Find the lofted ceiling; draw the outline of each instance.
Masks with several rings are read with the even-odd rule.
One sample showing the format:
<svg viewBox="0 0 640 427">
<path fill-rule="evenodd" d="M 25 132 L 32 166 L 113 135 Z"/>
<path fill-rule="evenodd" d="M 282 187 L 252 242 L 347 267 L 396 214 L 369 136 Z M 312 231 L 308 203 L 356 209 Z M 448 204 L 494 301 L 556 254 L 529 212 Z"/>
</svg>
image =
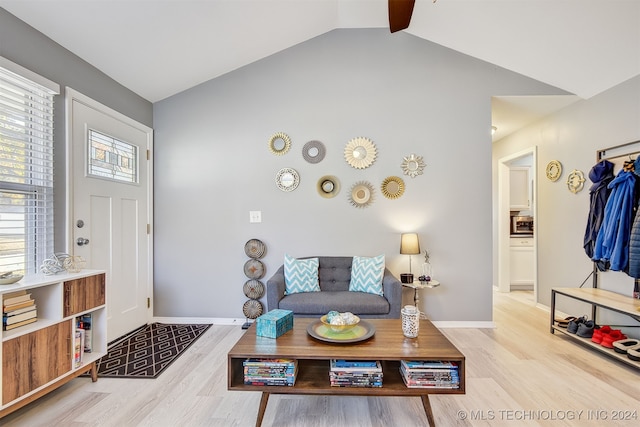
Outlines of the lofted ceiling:
<svg viewBox="0 0 640 427">
<path fill-rule="evenodd" d="M 0 6 L 96 67 L 112 78 L 151 102 L 156 102 L 208 80 L 337 28 L 388 28 L 387 0 L 0 0 Z M 507 97 L 494 100 L 494 123 L 498 128 L 497 136 L 522 125 L 524 118 L 529 122 L 580 98 L 586 99 L 640 74 L 640 0 L 429 0 L 416 0 L 411 24 L 406 32 L 562 89 L 577 96 L 527 100 Z M 496 123 L 509 117 L 512 123 Z M 504 106 L 508 111 L 497 111 Z"/>
</svg>

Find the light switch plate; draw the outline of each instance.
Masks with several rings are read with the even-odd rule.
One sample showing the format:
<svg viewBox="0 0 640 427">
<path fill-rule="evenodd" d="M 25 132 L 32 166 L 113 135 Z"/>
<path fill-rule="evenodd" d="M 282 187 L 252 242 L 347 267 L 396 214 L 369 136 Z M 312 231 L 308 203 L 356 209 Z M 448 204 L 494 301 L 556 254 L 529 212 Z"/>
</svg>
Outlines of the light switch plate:
<svg viewBox="0 0 640 427">
<path fill-rule="evenodd" d="M 250 217 L 250 223 L 260 223 L 262 222 L 261 217 L 261 211 L 250 211 L 249 215 Z"/>
</svg>

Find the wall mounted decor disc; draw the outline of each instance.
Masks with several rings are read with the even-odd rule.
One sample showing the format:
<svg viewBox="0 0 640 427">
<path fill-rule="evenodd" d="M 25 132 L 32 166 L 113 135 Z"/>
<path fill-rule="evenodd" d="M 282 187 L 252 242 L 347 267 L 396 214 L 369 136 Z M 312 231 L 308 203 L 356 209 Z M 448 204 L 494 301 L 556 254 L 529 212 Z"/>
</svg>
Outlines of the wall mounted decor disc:
<svg viewBox="0 0 640 427">
<path fill-rule="evenodd" d="M 585 180 L 583 172 L 578 170 L 574 169 L 569 175 L 567 179 L 567 184 L 570 191 L 575 194 L 579 192 L 583 189 Z"/>
<path fill-rule="evenodd" d="M 244 272 L 247 278 L 252 279 L 259 279 L 263 277 L 265 272 L 264 264 L 260 261 L 256 259 L 250 259 L 245 262 L 244 267 Z"/>
<path fill-rule="evenodd" d="M 409 157 L 404 157 L 401 166 L 404 174 L 414 178 L 418 175 L 422 175 L 424 170 L 425 166 L 422 156 L 418 156 L 412 153 Z"/>
<path fill-rule="evenodd" d="M 261 281 L 253 279 L 249 279 L 251 280 L 246 281 L 243 287 L 244 294 L 249 298 L 254 299 L 258 299 L 264 297 L 265 287 Z"/>
<path fill-rule="evenodd" d="M 547 164 L 546 169 L 546 175 L 548 179 L 554 182 L 558 180 L 562 173 L 562 166 L 560 162 L 556 160 L 552 160 Z"/>
<path fill-rule="evenodd" d="M 265 244 L 261 241 L 257 239 L 251 239 L 246 242 L 244 249 L 245 249 L 245 254 L 249 257 L 255 259 L 259 259 L 263 257 L 266 253 L 266 248 Z"/>
<path fill-rule="evenodd" d="M 331 175 L 327 175 L 320 178 L 317 183 L 317 190 L 319 194 L 323 197 L 328 198 L 333 198 L 339 193 L 340 189 L 340 182 L 337 177 Z"/>
<path fill-rule="evenodd" d="M 288 152 L 290 148 L 291 144 L 291 139 L 286 133 L 278 132 L 273 135 L 269 140 L 268 144 L 271 152 L 276 155 L 282 155 Z"/>
<path fill-rule="evenodd" d="M 376 147 L 370 139 L 362 137 L 357 137 L 349 141 L 346 145 L 344 152 L 345 159 L 349 165 L 357 169 L 364 169 L 370 166 L 375 161 L 377 154 Z"/>
<path fill-rule="evenodd" d="M 374 188 L 369 182 L 365 181 L 360 181 L 353 185 L 349 195 L 349 199 L 352 205 L 358 208 L 364 208 L 368 206 L 373 202 Z"/>
<path fill-rule="evenodd" d="M 243 306 L 243 313 L 247 319 L 255 319 L 260 316 L 263 312 L 263 304 L 259 301 L 254 299 L 250 299 L 245 302 Z"/>
<path fill-rule="evenodd" d="M 381 191 L 384 196 L 389 199 L 396 199 L 402 196 L 405 190 L 405 184 L 403 180 L 399 177 L 395 176 L 390 176 L 383 180 L 381 187 Z"/>
<path fill-rule="evenodd" d="M 299 184 L 300 179 L 298 173 L 295 169 L 289 168 L 282 168 L 276 175 L 276 183 L 279 189 L 283 191 L 288 192 L 295 190 Z"/>
<path fill-rule="evenodd" d="M 321 141 L 313 140 L 308 142 L 303 146 L 302 153 L 304 159 L 308 162 L 313 164 L 318 163 L 324 159 L 326 152 L 325 146 Z"/>
</svg>

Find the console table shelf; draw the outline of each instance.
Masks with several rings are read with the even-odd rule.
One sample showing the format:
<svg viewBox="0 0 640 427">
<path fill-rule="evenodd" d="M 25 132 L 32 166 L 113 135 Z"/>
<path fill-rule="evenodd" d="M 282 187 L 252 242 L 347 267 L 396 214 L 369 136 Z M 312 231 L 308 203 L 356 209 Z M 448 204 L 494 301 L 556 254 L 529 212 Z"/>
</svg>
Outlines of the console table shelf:
<svg viewBox="0 0 640 427">
<path fill-rule="evenodd" d="M 105 272 L 100 270 L 84 270 L 80 272 L 46 276 L 41 274 L 29 276 L 17 283 L 0 287 L 0 306 L 6 295 L 18 291 L 24 291 L 29 294 L 37 311 L 38 321 L 10 330 L 0 331 L 0 419 L 82 374 L 90 372 L 92 381 L 97 381 L 96 361 L 107 353 L 106 326 L 107 313 Z M 73 338 L 80 337 L 78 317 L 91 314 L 91 352 L 85 352 Z"/>
<path fill-rule="evenodd" d="M 562 328 L 555 325 L 556 300 L 558 295 L 563 296 L 592 305 L 591 318 L 596 323 L 597 308 L 605 309 L 626 315 L 640 323 L 640 300 L 636 299 L 610 291 L 597 288 L 553 288 L 552 292 L 550 316 L 550 331 L 552 334 L 558 331 L 582 345 L 586 347 L 601 353 L 635 368 L 640 370 L 640 362 L 634 361 L 630 359 L 624 354 L 617 353 L 612 349 L 607 348 L 593 342 L 589 339 L 580 337 L 575 334 L 569 333 L 566 328 Z"/>
<path fill-rule="evenodd" d="M 384 376 L 382 387 L 336 387 L 330 385 L 329 376 L 329 360 L 298 359 L 298 372 L 294 386 L 270 386 L 244 385 L 242 362 L 245 358 L 232 360 L 232 377 L 230 381 L 229 390 L 258 391 L 264 391 L 276 394 L 359 395 L 392 396 L 421 396 L 433 390 L 433 393 L 444 394 L 464 394 L 464 384 L 459 388 L 452 389 L 440 388 L 410 388 L 405 385 L 400 375 L 400 361 L 381 361 Z"/>
</svg>

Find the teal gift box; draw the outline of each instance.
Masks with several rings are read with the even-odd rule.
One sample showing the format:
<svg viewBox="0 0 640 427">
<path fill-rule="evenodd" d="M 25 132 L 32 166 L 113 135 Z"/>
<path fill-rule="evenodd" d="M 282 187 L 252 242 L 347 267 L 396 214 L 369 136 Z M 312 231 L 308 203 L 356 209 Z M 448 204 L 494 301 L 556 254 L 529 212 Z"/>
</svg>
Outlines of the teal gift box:
<svg viewBox="0 0 640 427">
<path fill-rule="evenodd" d="M 256 335 L 271 338 L 277 338 L 293 328 L 293 312 L 290 310 L 278 309 L 274 309 L 260 316 L 256 320 Z"/>
</svg>

